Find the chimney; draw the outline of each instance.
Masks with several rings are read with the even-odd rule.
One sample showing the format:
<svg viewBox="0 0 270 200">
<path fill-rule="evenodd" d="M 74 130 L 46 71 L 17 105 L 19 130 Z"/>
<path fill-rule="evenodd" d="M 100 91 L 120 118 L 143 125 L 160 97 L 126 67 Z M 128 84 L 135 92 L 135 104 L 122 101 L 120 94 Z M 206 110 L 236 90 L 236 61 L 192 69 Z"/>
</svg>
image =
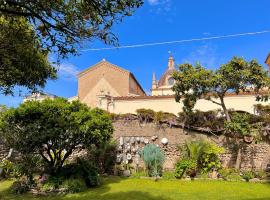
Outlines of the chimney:
<svg viewBox="0 0 270 200">
<path fill-rule="evenodd" d="M 174 69 L 174 59 L 171 54 L 168 61 L 168 69 Z"/>
<path fill-rule="evenodd" d="M 157 87 L 157 85 L 155 73 L 153 73 L 152 78 L 152 89 L 156 89 Z"/>
</svg>

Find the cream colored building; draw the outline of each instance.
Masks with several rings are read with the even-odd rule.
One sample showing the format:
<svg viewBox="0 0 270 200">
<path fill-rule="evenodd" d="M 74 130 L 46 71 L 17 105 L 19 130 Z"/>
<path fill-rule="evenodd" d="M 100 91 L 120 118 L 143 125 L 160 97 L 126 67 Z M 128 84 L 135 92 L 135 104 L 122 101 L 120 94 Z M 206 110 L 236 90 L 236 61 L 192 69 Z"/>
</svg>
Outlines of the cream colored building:
<svg viewBox="0 0 270 200">
<path fill-rule="evenodd" d="M 168 60 L 168 65 L 166 70 L 158 81 L 156 78 L 154 73 L 152 79 L 151 96 L 147 96 L 141 86 L 132 73 L 105 60 L 103 60 L 78 74 L 78 96 L 70 98 L 70 100 L 78 99 L 82 102 L 85 103 L 91 107 L 98 107 L 113 113 L 123 114 L 124 113 L 136 113 L 136 110 L 141 108 L 152 109 L 156 111 L 162 111 L 177 114 L 182 111 L 183 105 L 182 103 L 177 103 L 175 100 L 174 94 L 171 88 L 173 85 L 174 81 L 171 76 L 175 68 L 174 60 L 171 55 Z M 254 105 L 258 103 L 254 95 L 250 94 L 228 94 L 225 98 L 225 102 L 228 109 L 240 110 L 252 113 L 254 113 Z M 200 99 L 194 108 L 203 111 L 218 109 L 221 108 L 217 105 L 204 99 Z"/>
<path fill-rule="evenodd" d="M 42 101 L 46 99 L 53 99 L 57 98 L 57 96 L 52 94 L 41 92 L 33 92 L 35 93 L 31 93 L 30 95 L 24 97 L 23 102 L 23 103 L 27 101 L 34 101 L 32 100 L 38 101 Z"/>
</svg>

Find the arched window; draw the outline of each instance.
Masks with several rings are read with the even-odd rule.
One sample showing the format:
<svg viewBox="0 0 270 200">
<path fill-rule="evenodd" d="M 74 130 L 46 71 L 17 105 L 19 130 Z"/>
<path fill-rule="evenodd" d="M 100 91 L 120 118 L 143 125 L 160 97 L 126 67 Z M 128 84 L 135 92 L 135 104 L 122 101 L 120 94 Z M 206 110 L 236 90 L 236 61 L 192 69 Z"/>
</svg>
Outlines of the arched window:
<svg viewBox="0 0 270 200">
<path fill-rule="evenodd" d="M 171 85 L 175 84 L 174 83 L 174 80 L 171 76 L 168 80 L 168 84 Z"/>
</svg>

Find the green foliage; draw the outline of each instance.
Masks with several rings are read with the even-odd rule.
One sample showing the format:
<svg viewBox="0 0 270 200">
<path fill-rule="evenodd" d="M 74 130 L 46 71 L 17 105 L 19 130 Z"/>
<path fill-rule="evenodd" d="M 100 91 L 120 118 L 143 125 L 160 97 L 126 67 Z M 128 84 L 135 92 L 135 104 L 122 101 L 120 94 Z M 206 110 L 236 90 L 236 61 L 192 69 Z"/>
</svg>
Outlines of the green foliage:
<svg viewBox="0 0 270 200">
<path fill-rule="evenodd" d="M 48 53 L 40 47 L 40 43 L 36 36 L 35 32 L 27 21 L 23 18 L 19 18 L 15 17 L 13 18 L 0 15 L 0 65 L 0 93 L 9 94 L 13 94 L 13 89 L 16 85 L 23 86 L 29 89 L 33 90 L 39 87 L 44 87 L 47 79 L 56 79 L 56 70 L 48 61 Z"/>
<path fill-rule="evenodd" d="M 95 187 L 99 185 L 100 185 L 99 175 L 98 174 L 98 170 L 92 162 L 81 159 L 79 159 L 78 162 L 77 174 L 82 176 L 80 177 L 83 178 L 87 187 Z"/>
<path fill-rule="evenodd" d="M 250 120 L 249 115 L 240 113 L 233 113 L 230 122 L 225 122 L 225 127 L 226 129 L 229 133 L 238 134 L 241 136 L 251 135 L 251 129 L 252 127 L 248 120 Z"/>
<path fill-rule="evenodd" d="M 107 174 L 112 174 L 116 159 L 116 155 L 117 153 L 116 151 L 117 145 L 115 141 L 109 141 L 104 143 L 103 143 L 98 146 L 91 145 L 88 149 L 89 154 L 88 159 L 93 161 L 96 165 L 100 174 L 109 173 Z"/>
<path fill-rule="evenodd" d="M 223 169 L 219 169 L 219 171 L 218 171 L 223 179 L 225 180 L 232 181 L 241 181 L 242 177 L 241 178 L 240 173 L 237 169 L 231 168 L 233 169 L 229 168 L 221 168 Z"/>
<path fill-rule="evenodd" d="M 41 102 L 37 101 L 30 101 L 20 105 L 17 109 L 10 109 L 4 113 L 0 120 L 0 136 L 8 147 L 10 147 L 22 154 L 30 156 L 35 154 L 39 154 L 45 163 L 49 173 L 57 173 L 63 166 L 68 157 L 72 154 L 77 145 L 89 146 L 94 144 L 99 145 L 107 141 L 111 138 L 113 131 L 112 123 L 108 115 L 101 110 L 97 109 L 90 110 L 87 106 L 77 101 L 72 102 L 59 98 L 55 99 L 47 99 Z"/>
<path fill-rule="evenodd" d="M 161 122 L 166 122 L 174 120 L 176 120 L 176 116 L 174 114 L 161 111 L 157 112 L 155 112 L 154 117 L 154 122 L 158 124 L 163 123 Z"/>
<path fill-rule="evenodd" d="M 29 181 L 26 177 L 22 177 L 21 179 L 14 182 L 11 187 L 11 192 L 14 194 L 23 194 L 29 191 L 31 187 L 31 185 Z"/>
<path fill-rule="evenodd" d="M 259 170 L 255 172 L 255 177 L 261 179 L 265 179 L 267 176 L 267 174 L 265 170 Z"/>
<path fill-rule="evenodd" d="M 186 142 L 184 146 L 180 147 L 180 151 L 185 162 L 184 161 L 183 165 L 188 161 L 197 163 L 196 164 L 196 171 L 208 172 L 213 169 L 218 169 L 221 167 L 221 163 L 219 157 L 220 154 L 224 152 L 224 149 L 218 146 L 214 143 L 204 140 L 196 140 L 198 141 L 194 141 Z"/>
<path fill-rule="evenodd" d="M 171 180 L 176 178 L 175 173 L 174 171 L 164 171 L 162 174 L 162 179 L 165 180 Z"/>
<path fill-rule="evenodd" d="M 150 109 L 146 109 L 142 108 L 143 109 L 137 109 L 136 111 L 138 118 L 139 116 L 140 121 L 149 122 L 153 120 L 155 115 L 155 111 L 154 111 Z"/>
<path fill-rule="evenodd" d="M 177 178 L 181 178 L 186 175 L 190 176 L 194 176 L 196 174 L 197 164 L 195 160 L 189 159 L 183 159 L 179 160 L 176 164 L 175 169 L 175 177 Z"/>
<path fill-rule="evenodd" d="M 141 170 L 142 171 L 132 173 L 130 177 L 131 178 L 138 178 L 147 176 L 147 173 L 145 171 Z"/>
<path fill-rule="evenodd" d="M 14 164 L 10 161 L 7 159 L 3 159 L 0 163 L 0 168 L 3 170 L 1 176 L 5 178 L 12 177 L 12 176 L 14 169 Z"/>
<path fill-rule="evenodd" d="M 237 57 L 233 57 L 228 63 L 224 64 L 218 69 L 214 71 L 205 69 L 198 62 L 194 67 L 190 64 L 183 64 L 179 66 L 179 70 L 174 73 L 173 76 L 175 83 L 173 89 L 176 95 L 176 101 L 179 102 L 183 98 L 184 107 L 184 111 L 188 113 L 192 112 L 197 100 L 203 98 L 210 101 L 215 104 L 219 105 L 223 110 L 226 117 L 227 121 L 230 121 L 230 116 L 226 107 L 224 100 L 224 98 L 227 92 L 233 92 L 237 93 L 249 91 L 249 86 L 252 85 L 253 87 L 252 91 L 257 94 L 258 100 L 267 99 L 258 93 L 262 89 L 269 88 L 270 84 L 270 79 L 267 72 L 256 60 L 251 60 L 249 63 L 242 58 Z M 218 97 L 219 101 L 216 100 Z"/>
<path fill-rule="evenodd" d="M 56 1 L 54 0 L 47 0 L 37 1 L 27 0 L 23 1 L 17 0 L 6 0 L 5 3 L 0 3 L 1 16 L 12 16 L 12 18 L 21 17 L 30 23 L 35 31 L 42 47 L 43 48 L 51 52 L 56 51 L 60 56 L 64 57 L 70 53 L 75 54 L 80 42 L 87 40 L 99 39 L 107 44 L 117 44 L 117 38 L 111 31 L 113 24 L 121 22 L 125 16 L 130 16 L 135 10 L 143 4 L 143 0 L 107 0 L 103 1 L 97 0 L 86 0 L 82 1 L 72 0 L 67 1 L 61 0 Z"/>
<path fill-rule="evenodd" d="M 61 188 L 62 188 L 66 189 L 68 193 L 76 193 L 81 192 L 87 189 L 86 184 L 85 186 L 85 181 L 82 179 L 69 179 L 65 180 L 61 186 Z"/>
<path fill-rule="evenodd" d="M 61 188 L 62 185 L 65 179 L 64 177 L 57 175 L 59 176 L 49 176 L 48 181 L 47 179 L 43 185 L 42 185 L 41 189 L 44 191 L 48 191 L 57 189 Z"/>
<path fill-rule="evenodd" d="M 195 110 L 194 112 L 188 113 L 182 112 L 178 114 L 179 116 L 178 120 L 181 122 L 185 122 L 185 126 L 189 128 L 199 129 L 197 128 L 208 130 L 208 129 L 212 131 L 218 131 L 223 130 L 224 126 L 224 118 L 218 114 L 220 114 L 220 112 L 219 110 L 215 110 L 203 112 L 204 111 Z"/>
<path fill-rule="evenodd" d="M 161 176 L 162 174 L 162 170 L 163 164 L 165 160 L 165 156 L 161 149 L 154 144 L 150 144 L 146 145 L 141 153 L 144 163 L 150 177 L 154 177 Z"/>
<path fill-rule="evenodd" d="M 151 109 L 147 109 L 141 108 L 143 109 L 137 109 L 136 112 L 138 117 L 140 121 L 141 122 L 145 122 L 145 123 L 149 122 L 153 122 L 152 121 L 158 125 L 162 124 L 163 123 L 170 123 L 170 124 L 174 122 L 177 118 L 174 114 L 161 111 L 155 112 L 155 111 Z"/>
<path fill-rule="evenodd" d="M 249 180 L 254 178 L 255 176 L 255 174 L 251 171 L 246 171 L 242 172 L 242 175 L 241 175 L 243 179 L 245 179 L 248 183 L 249 181 Z"/>
</svg>

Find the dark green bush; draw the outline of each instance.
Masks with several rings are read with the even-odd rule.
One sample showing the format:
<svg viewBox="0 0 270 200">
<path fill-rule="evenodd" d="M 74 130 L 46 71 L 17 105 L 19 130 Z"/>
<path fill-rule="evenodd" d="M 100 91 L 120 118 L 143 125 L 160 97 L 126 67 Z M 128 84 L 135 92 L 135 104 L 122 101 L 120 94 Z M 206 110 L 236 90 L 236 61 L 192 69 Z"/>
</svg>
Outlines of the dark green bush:
<svg viewBox="0 0 270 200">
<path fill-rule="evenodd" d="M 249 181 L 249 180 L 254 178 L 255 176 L 255 174 L 251 171 L 243 171 L 241 177 L 242 175 L 242 178 L 246 180 L 248 183 Z"/>
<path fill-rule="evenodd" d="M 31 187 L 31 183 L 29 181 L 27 177 L 22 177 L 21 179 L 16 181 L 12 184 L 11 188 L 10 188 L 12 193 L 15 194 L 23 194 L 29 191 Z"/>
<path fill-rule="evenodd" d="M 91 162 L 86 160 L 80 159 L 78 161 L 77 175 L 78 174 L 83 178 L 85 182 L 87 187 L 95 187 L 99 185 L 100 185 L 100 183 L 98 171 L 97 167 Z"/>
<path fill-rule="evenodd" d="M 116 160 L 116 156 L 117 152 L 116 150 L 117 146 L 115 141 L 110 141 L 102 144 L 97 147 L 98 146 L 92 146 L 88 148 L 88 160 L 90 160 L 94 162 L 97 167 L 99 173 L 102 174 L 106 173 L 108 174 L 112 174 L 113 172 Z"/>
<path fill-rule="evenodd" d="M 76 193 L 81 192 L 86 190 L 87 188 L 85 184 L 85 181 L 82 179 L 76 179 L 73 178 L 65 180 L 61 186 L 61 188 L 67 189 L 65 190 L 69 193 Z"/>
</svg>

